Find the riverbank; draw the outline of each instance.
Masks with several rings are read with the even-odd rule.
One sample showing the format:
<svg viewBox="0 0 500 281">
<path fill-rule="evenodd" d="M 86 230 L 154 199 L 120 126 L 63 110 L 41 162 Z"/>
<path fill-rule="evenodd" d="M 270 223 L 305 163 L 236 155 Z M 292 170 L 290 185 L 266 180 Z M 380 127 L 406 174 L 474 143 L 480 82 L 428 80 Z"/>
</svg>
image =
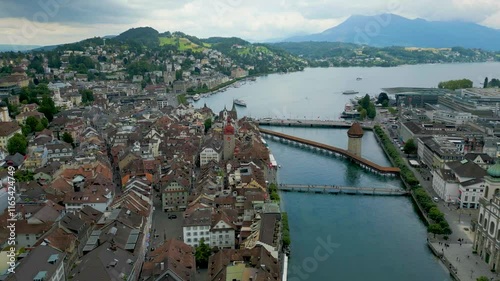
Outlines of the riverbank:
<svg viewBox="0 0 500 281">
<path fill-rule="evenodd" d="M 384 151 L 389 158 L 392 164 L 401 169 L 400 175 L 401 179 L 404 184 L 406 189 L 410 190 L 412 199 L 428 227 L 428 231 L 431 233 L 436 234 L 450 235 L 452 232 L 448 222 L 445 218 L 445 216 L 437 207 L 429 193 L 423 188 L 421 186 L 413 171 L 409 168 L 407 163 L 402 158 L 399 152 L 392 143 L 390 139 L 384 131 L 379 125 L 375 125 L 374 128 L 376 138 L 378 143 L 382 145 Z"/>
</svg>

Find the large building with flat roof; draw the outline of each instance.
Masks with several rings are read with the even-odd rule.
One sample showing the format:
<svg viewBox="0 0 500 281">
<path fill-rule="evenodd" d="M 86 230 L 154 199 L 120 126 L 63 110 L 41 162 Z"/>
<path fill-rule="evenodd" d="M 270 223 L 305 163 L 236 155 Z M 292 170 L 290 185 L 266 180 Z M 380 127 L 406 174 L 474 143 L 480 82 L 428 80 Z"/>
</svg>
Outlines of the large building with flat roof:
<svg viewBox="0 0 500 281">
<path fill-rule="evenodd" d="M 439 97 L 439 104 L 440 104 L 454 110 L 466 112 L 481 116 L 499 116 L 500 110 L 500 89 L 496 88 L 489 88 L 485 89 L 481 88 L 472 88 L 470 89 L 462 89 Z"/>
<path fill-rule="evenodd" d="M 423 108 L 427 104 L 437 104 L 440 97 L 446 94 L 451 93 L 451 91 L 445 89 L 431 88 L 387 88 L 382 90 L 395 95 L 396 102 L 398 106 L 403 104 L 406 106 L 410 105 L 414 107 L 418 107 Z"/>
</svg>

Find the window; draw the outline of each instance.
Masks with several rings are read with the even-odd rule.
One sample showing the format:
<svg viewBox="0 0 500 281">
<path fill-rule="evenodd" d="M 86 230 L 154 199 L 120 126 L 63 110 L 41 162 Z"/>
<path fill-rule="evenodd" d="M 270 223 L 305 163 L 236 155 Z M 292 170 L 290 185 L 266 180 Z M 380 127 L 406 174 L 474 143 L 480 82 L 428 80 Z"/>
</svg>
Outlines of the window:
<svg viewBox="0 0 500 281">
<path fill-rule="evenodd" d="M 468 196 L 465 196 L 464 199 L 464 201 L 468 201 Z"/>
<path fill-rule="evenodd" d="M 492 220 L 490 223 L 490 227 L 489 231 L 492 236 L 494 233 L 495 228 L 495 224 Z"/>
<path fill-rule="evenodd" d="M 187 236 L 191 236 L 191 233 L 189 232 L 187 232 Z"/>
<path fill-rule="evenodd" d="M 191 242 L 191 238 L 189 238 L 188 237 L 187 242 Z"/>
<path fill-rule="evenodd" d="M 475 196 L 472 196 L 472 197 L 471 201 L 474 202 L 475 202 Z"/>
<path fill-rule="evenodd" d="M 483 215 L 481 212 L 478 223 L 481 224 L 483 221 Z"/>
</svg>

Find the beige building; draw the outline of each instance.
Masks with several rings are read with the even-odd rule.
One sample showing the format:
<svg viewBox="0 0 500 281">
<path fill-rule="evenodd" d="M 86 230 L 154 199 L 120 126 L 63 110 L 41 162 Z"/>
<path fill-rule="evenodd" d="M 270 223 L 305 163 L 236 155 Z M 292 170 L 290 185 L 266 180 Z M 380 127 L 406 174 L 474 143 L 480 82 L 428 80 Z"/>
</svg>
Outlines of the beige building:
<svg viewBox="0 0 500 281">
<path fill-rule="evenodd" d="M 6 103 L 0 101 L 0 122 L 7 122 L 11 121 L 11 117 L 10 119 L 8 108 Z"/>
<path fill-rule="evenodd" d="M 181 178 L 176 179 L 172 178 L 163 183 L 162 184 L 162 207 L 165 212 L 184 211 L 187 207 L 188 197 L 189 181 L 185 179 Z"/>
<path fill-rule="evenodd" d="M 487 263 L 489 267 L 492 271 L 496 271 L 500 262 L 500 164 L 496 164 L 488 169 L 488 176 L 485 177 L 485 190 L 484 195 L 480 200 L 480 208 L 478 220 L 476 228 L 476 234 L 474 240 L 473 251 L 477 252 L 483 261 Z"/>
<path fill-rule="evenodd" d="M 9 139 L 11 138 L 17 133 L 21 134 L 22 133 L 21 128 L 17 123 L 18 122 L 0 122 L 0 148 L 4 149 L 5 151 L 7 148 L 7 144 Z"/>
</svg>

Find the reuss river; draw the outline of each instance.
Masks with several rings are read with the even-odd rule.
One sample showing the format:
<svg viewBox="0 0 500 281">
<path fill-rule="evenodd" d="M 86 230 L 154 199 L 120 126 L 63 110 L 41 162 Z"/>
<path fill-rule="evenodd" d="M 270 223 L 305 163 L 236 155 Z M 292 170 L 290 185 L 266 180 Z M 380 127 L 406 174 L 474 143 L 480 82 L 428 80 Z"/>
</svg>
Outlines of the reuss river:
<svg viewBox="0 0 500 281">
<path fill-rule="evenodd" d="M 446 281 L 451 280 L 447 272 L 426 246 L 426 229 L 414 210 L 409 198 L 401 197 L 341 196 L 315 194 L 293 193 L 282 193 L 282 207 L 288 212 L 292 243 L 292 254 L 289 264 L 289 281 L 304 280 L 365 280 Z M 479 64 L 453 64 L 404 66 L 393 68 L 343 68 L 307 69 L 302 72 L 281 75 L 275 74 L 259 78 L 255 81 L 242 83 L 239 87 L 199 100 L 195 107 L 201 107 L 205 103 L 214 110 L 221 110 L 224 106 L 231 107 L 233 99 L 244 99 L 248 108 L 238 107 L 238 116 L 321 119 L 337 119 L 351 96 L 340 94 L 347 89 L 377 95 L 383 87 L 435 87 L 440 81 L 467 78 L 472 79 L 477 87 L 487 75 L 491 80 L 500 68 L 500 63 L 483 63 Z M 278 162 L 282 167 L 279 172 L 279 180 L 283 183 L 322 184 L 360 186 L 401 186 L 397 178 L 386 178 L 374 175 L 345 161 L 272 141 L 267 141 Z M 346 148 L 347 139 L 346 130 L 331 129 L 293 128 L 275 127 L 278 131 Z M 363 141 L 362 155 L 366 158 L 383 165 L 389 165 L 371 132 L 366 132 Z M 317 248 L 321 249 L 321 257 L 314 253 Z M 361 77 L 362 81 L 356 81 L 356 77 Z"/>
</svg>

